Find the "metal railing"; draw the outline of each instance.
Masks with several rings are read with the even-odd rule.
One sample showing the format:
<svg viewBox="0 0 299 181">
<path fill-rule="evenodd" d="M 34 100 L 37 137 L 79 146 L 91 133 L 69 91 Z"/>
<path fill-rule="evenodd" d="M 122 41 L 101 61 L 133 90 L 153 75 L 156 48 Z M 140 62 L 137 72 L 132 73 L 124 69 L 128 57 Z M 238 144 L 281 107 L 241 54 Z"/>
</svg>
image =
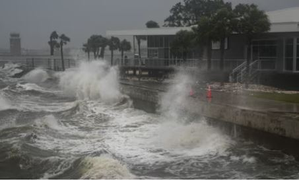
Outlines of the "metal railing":
<svg viewBox="0 0 299 181">
<path fill-rule="evenodd" d="M 59 71 L 63 70 L 62 69 L 62 63 L 61 59 L 53 58 L 27 58 L 25 62 L 25 66 L 29 68 L 36 68 L 38 67 L 50 70 Z M 76 66 L 76 60 L 72 59 L 64 59 L 65 68 L 71 68 Z"/>
<path fill-rule="evenodd" d="M 261 71 L 265 71 L 269 70 L 271 71 L 276 70 L 277 65 L 276 64 L 276 59 L 260 59 L 256 60 L 249 65 L 249 73 L 247 76 L 247 65 L 246 61 L 232 71 L 230 75 L 230 82 L 235 82 L 244 83 L 247 77 L 248 77 L 249 82 L 252 82 L 257 79 L 260 72 Z"/>
<path fill-rule="evenodd" d="M 146 67 L 174 67 L 179 66 L 192 67 L 196 67 L 203 70 L 207 69 L 207 60 L 205 59 L 178 59 L 180 58 L 172 59 L 152 58 L 145 58 L 137 59 L 139 58 L 131 59 L 126 59 L 122 60 L 118 58 L 113 61 L 113 65 L 116 65 L 126 67 L 135 67 L 139 66 Z M 224 69 L 225 71 L 229 71 L 233 70 L 236 66 L 238 66 L 244 62 L 244 60 L 242 59 L 227 59 L 225 60 L 224 61 Z M 218 59 L 212 59 L 212 70 L 219 70 L 220 68 L 220 60 Z"/>
</svg>

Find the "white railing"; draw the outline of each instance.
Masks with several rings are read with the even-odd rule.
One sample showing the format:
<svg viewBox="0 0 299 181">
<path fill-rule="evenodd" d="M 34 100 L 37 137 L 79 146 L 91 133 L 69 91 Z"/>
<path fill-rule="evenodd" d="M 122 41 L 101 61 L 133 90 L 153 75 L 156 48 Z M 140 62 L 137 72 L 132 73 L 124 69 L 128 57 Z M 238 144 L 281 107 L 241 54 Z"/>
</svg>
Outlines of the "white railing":
<svg viewBox="0 0 299 181">
<path fill-rule="evenodd" d="M 207 68 L 207 60 L 205 59 L 189 59 L 171 58 L 167 59 L 159 58 L 141 58 L 141 61 L 137 58 L 131 58 L 129 59 L 127 58 L 123 60 L 121 58 L 117 58 L 113 60 L 113 65 L 117 65 L 126 67 L 135 67 L 139 66 L 148 67 L 170 67 L 168 66 L 174 67 L 179 66 L 192 67 L 196 67 L 202 70 L 206 70 Z M 225 59 L 224 62 L 224 70 L 226 71 L 230 71 L 244 62 L 244 59 Z M 218 59 L 212 59 L 212 65 L 211 69 L 214 70 L 220 70 L 220 60 Z"/>
<path fill-rule="evenodd" d="M 247 65 L 246 61 L 236 68 L 234 69 L 230 75 L 230 82 L 235 82 L 244 83 L 246 79 L 247 78 L 248 78 L 250 82 L 254 80 L 258 77 L 260 70 L 263 70 L 261 69 L 262 61 L 260 60 L 255 60 L 254 62 L 250 63 L 249 68 L 249 74 L 247 74 Z"/>
</svg>

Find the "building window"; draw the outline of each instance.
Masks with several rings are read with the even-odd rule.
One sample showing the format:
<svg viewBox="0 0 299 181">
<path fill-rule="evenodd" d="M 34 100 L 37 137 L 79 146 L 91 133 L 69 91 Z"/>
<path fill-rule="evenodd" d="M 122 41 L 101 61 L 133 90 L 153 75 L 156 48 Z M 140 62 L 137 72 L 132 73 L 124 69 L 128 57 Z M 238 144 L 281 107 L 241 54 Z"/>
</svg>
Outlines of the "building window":
<svg viewBox="0 0 299 181">
<path fill-rule="evenodd" d="M 297 39 L 296 43 L 297 41 L 296 48 L 296 71 L 299 71 L 299 38 L 297 38 Z"/>
<path fill-rule="evenodd" d="M 294 42 L 293 38 L 289 39 L 286 39 L 285 46 L 285 70 L 289 71 L 293 71 L 293 67 L 294 53 L 295 53 L 294 50 Z"/>
<path fill-rule="evenodd" d="M 158 58 L 158 49 L 148 49 L 148 57 L 151 58 Z"/>
<path fill-rule="evenodd" d="M 215 41 L 217 42 L 212 42 L 212 50 L 220 50 L 220 41 Z M 225 50 L 229 49 L 228 48 L 228 38 L 226 38 L 225 41 Z"/>
<path fill-rule="evenodd" d="M 271 70 L 276 69 L 277 53 L 277 40 L 254 40 L 252 43 L 252 57 L 253 61 L 258 60 L 260 60 L 260 68 L 266 70 Z"/>
</svg>

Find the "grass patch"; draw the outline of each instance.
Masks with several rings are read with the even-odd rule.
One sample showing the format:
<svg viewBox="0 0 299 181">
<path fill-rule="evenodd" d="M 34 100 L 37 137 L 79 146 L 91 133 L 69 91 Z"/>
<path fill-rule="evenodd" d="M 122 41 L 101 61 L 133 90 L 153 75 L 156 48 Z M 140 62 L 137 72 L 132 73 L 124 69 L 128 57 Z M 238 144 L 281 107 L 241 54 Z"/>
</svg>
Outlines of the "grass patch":
<svg viewBox="0 0 299 181">
<path fill-rule="evenodd" d="M 299 94 L 292 94 L 276 93 L 259 92 L 249 92 L 248 94 L 251 96 L 258 98 L 273 100 L 278 101 L 292 103 L 298 103 L 299 105 Z"/>
</svg>

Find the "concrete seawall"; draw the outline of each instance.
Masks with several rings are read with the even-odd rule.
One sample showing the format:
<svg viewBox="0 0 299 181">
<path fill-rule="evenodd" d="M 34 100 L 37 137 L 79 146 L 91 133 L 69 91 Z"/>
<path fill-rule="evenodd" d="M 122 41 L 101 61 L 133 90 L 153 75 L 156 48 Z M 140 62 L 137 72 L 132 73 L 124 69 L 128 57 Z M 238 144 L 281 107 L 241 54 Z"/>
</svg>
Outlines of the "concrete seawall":
<svg viewBox="0 0 299 181">
<path fill-rule="evenodd" d="M 207 117 L 211 123 L 220 127 L 224 128 L 231 134 L 239 136 L 241 135 L 252 138 L 273 149 L 280 149 L 286 152 L 294 155 L 299 158 L 299 114 L 294 114 L 279 112 L 275 112 L 252 110 L 240 107 L 222 104 L 218 104 L 190 97 L 188 97 L 187 101 L 182 104 L 182 109 L 189 113 L 189 114 Z M 160 98 L 163 94 L 164 91 L 160 89 L 150 88 L 132 84 L 122 83 L 121 88 L 124 93 L 130 96 L 133 100 L 137 102 L 141 101 L 149 104 L 145 105 L 138 104 L 135 108 L 140 108 L 140 106 L 144 106 L 148 108 L 150 105 L 156 107 L 159 103 Z"/>
</svg>

